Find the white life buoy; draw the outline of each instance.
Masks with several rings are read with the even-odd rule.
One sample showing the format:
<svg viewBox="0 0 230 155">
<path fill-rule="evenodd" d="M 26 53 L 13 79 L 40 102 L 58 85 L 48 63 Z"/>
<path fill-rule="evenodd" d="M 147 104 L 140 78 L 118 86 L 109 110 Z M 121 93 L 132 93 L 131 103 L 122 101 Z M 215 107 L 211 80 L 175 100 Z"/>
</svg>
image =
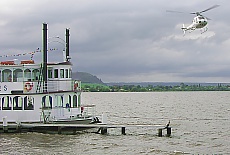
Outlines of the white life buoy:
<svg viewBox="0 0 230 155">
<path fill-rule="evenodd" d="M 30 90 L 32 90 L 33 87 L 33 83 L 31 82 L 26 82 L 24 88 L 28 93 Z"/>
</svg>

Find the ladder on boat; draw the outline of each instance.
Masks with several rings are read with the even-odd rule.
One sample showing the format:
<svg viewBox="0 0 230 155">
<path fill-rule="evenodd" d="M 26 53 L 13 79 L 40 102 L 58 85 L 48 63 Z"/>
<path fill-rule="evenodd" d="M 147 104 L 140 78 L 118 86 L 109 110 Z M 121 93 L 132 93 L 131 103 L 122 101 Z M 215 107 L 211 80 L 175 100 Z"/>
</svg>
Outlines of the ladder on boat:
<svg viewBox="0 0 230 155">
<path fill-rule="evenodd" d="M 37 88 L 36 89 L 36 93 L 37 93 L 41 92 L 42 82 L 43 84 L 42 80 L 43 82 L 43 76 L 42 78 L 43 73 L 42 75 L 43 70 L 42 67 L 43 69 L 42 65 L 43 64 L 41 64 L 39 72 L 38 81 Z"/>
</svg>

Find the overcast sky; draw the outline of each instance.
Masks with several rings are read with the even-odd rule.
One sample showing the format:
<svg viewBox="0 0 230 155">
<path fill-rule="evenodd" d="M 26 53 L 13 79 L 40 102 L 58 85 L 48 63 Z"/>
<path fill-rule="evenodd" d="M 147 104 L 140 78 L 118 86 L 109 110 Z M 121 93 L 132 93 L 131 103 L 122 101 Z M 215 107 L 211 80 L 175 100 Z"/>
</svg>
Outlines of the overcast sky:
<svg viewBox="0 0 230 155">
<path fill-rule="evenodd" d="M 0 0 L 0 56 L 32 52 L 38 48 L 42 49 L 42 22 L 48 23 L 49 47 L 59 49 L 49 53 L 49 61 L 62 61 L 62 51 L 64 46 L 56 41 L 63 42 L 59 39 L 51 38 L 58 36 L 65 39 L 65 28 L 70 28 L 70 53 L 74 71 L 78 71 L 87 72 L 97 76 L 104 82 L 230 82 L 230 17 L 229 0 L 193 0 L 191 1 L 179 0 L 72 0 Z M 192 21 L 195 16 L 185 13 L 183 14 L 166 12 L 166 10 L 172 10 L 184 12 L 194 12 L 204 10 L 216 4 L 221 6 L 203 14 L 212 19 L 208 21 L 209 30 L 202 35 L 199 29 L 184 36 L 181 29 L 183 22 L 187 27 Z M 21 57 L 0 57 L 0 61 L 18 59 L 22 60 L 30 59 L 30 55 L 26 55 Z M 37 62 L 41 61 L 42 53 L 36 53 L 33 59 Z"/>
</svg>

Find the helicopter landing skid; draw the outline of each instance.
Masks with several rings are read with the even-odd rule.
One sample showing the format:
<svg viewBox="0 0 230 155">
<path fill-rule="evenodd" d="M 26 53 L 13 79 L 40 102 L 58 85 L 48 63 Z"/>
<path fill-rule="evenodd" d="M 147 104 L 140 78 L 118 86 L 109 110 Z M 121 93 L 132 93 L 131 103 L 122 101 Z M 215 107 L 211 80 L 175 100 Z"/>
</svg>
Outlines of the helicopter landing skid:
<svg viewBox="0 0 230 155">
<path fill-rule="evenodd" d="M 206 33 L 204 32 L 208 31 L 208 27 L 205 27 L 201 29 L 201 34 Z"/>
</svg>

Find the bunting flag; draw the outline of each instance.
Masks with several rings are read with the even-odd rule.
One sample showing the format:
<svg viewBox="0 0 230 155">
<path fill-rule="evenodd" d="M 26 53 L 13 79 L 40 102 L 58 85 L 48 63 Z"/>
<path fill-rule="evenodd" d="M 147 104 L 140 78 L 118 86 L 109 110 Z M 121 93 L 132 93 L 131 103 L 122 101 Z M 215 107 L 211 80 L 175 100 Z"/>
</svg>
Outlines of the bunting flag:
<svg viewBox="0 0 230 155">
<path fill-rule="evenodd" d="M 0 55 L 0 57 L 14 57 L 12 56 L 16 57 L 14 56 L 20 56 L 31 55 L 31 60 L 32 60 L 35 53 L 42 52 L 42 50 L 40 50 L 39 48 L 37 49 L 36 50 L 32 52 L 23 53 L 8 55 Z M 46 51 L 49 51 L 47 52 L 58 50 L 57 48 L 53 48 Z"/>
</svg>

